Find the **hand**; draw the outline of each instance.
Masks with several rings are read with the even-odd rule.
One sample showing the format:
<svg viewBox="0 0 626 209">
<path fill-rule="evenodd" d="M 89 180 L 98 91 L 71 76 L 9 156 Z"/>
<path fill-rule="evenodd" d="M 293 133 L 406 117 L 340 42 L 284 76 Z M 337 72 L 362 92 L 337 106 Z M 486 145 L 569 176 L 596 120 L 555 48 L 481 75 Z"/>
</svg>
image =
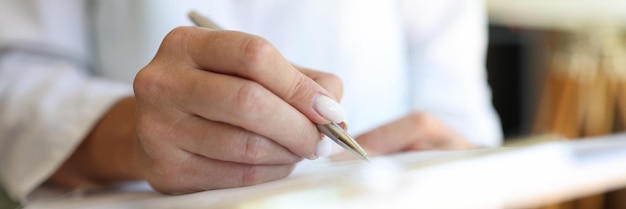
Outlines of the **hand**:
<svg viewBox="0 0 626 209">
<path fill-rule="evenodd" d="M 371 155 L 381 155 L 404 151 L 419 150 L 432 150 L 436 149 L 441 150 L 466 149 L 474 148 L 472 144 L 433 116 L 425 113 L 413 113 L 363 134 L 355 138 L 368 152 Z"/>
<path fill-rule="evenodd" d="M 212 189 L 245 186 L 286 177 L 302 158 L 316 159 L 316 145 L 321 137 L 312 121 L 321 124 L 331 122 L 320 114 L 320 107 L 314 109 L 314 99 L 324 95 L 328 97 L 340 96 L 339 92 L 333 94 L 291 65 L 274 47 L 262 38 L 238 32 L 228 31 L 216 31 L 191 27 L 174 29 L 164 40 L 155 58 L 137 74 L 134 85 L 137 101 L 137 130 L 141 148 L 139 152 L 142 175 L 157 190 L 168 193 L 185 193 Z M 342 86 L 335 84 L 340 81 L 331 75 L 304 71 L 328 88 Z M 342 89 L 328 89 L 333 93 Z"/>
<path fill-rule="evenodd" d="M 145 179 L 157 190 L 165 193 L 176 194 L 249 185 L 286 177 L 302 158 L 316 159 L 316 145 L 321 137 L 313 122 L 323 124 L 344 118 L 328 98 L 340 99 L 342 87 L 340 80 L 333 75 L 294 67 L 270 44 L 262 38 L 234 31 L 218 31 L 193 27 L 176 28 L 167 35 L 153 60 L 138 73 L 134 81 L 135 99 L 124 100 L 123 104 L 136 104 L 136 143 L 129 143 L 127 139 L 123 144 L 134 147 L 134 154 L 129 157 L 110 161 L 105 160 L 112 152 L 102 151 L 88 152 L 96 149 L 91 140 L 107 141 L 106 132 L 97 131 L 103 127 L 116 127 L 115 123 L 133 118 L 134 114 L 114 113 L 122 119 L 110 120 L 106 115 L 93 132 L 98 136 L 88 138 L 75 154 L 88 157 L 72 156 L 81 166 L 69 166 L 69 168 L 81 167 L 81 174 L 92 174 L 99 179 Z M 105 175 L 93 170 L 109 170 L 111 175 Z M 104 146 L 100 148 L 116 149 L 114 145 Z M 98 163 L 89 162 L 93 157 Z"/>
</svg>

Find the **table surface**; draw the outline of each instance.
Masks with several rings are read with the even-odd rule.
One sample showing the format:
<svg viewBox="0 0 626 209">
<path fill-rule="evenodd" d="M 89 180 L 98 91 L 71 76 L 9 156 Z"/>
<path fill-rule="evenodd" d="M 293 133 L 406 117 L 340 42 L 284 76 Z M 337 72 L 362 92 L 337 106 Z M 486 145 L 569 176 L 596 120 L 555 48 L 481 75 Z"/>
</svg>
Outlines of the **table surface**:
<svg viewBox="0 0 626 209">
<path fill-rule="evenodd" d="M 542 143 L 524 147 L 483 149 L 468 151 L 436 151 L 407 153 L 393 156 L 373 158 L 371 163 L 356 161 L 314 161 L 298 167 L 289 178 L 248 187 L 209 191 L 177 196 L 167 196 L 156 193 L 145 186 L 118 188 L 84 193 L 72 193 L 54 198 L 41 198 L 28 204 L 25 208 L 228 208 L 336 208 L 504 208 L 534 207 L 624 187 L 626 183 L 626 134 L 578 141 Z"/>
</svg>

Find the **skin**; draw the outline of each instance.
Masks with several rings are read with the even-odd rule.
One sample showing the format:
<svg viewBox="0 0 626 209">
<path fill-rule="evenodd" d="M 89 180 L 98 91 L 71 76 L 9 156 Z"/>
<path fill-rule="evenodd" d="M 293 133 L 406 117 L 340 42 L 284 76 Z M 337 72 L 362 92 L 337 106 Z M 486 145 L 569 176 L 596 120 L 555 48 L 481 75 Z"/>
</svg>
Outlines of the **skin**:
<svg viewBox="0 0 626 209">
<path fill-rule="evenodd" d="M 325 124 L 329 122 L 312 108 L 313 98 L 320 94 L 338 100 L 342 97 L 342 81 L 334 75 L 291 65 L 269 42 L 259 37 L 235 31 L 218 31 L 194 27 L 183 27 L 175 29 L 165 37 L 159 50 L 152 61 L 138 73 L 134 82 L 135 96 L 121 99 L 102 117 L 82 143 L 72 155 L 52 176 L 47 182 L 68 187 L 92 187 L 132 180 L 146 180 L 158 191 L 169 194 L 181 194 L 214 189 L 251 185 L 283 178 L 291 172 L 296 164 L 304 158 L 315 159 L 316 144 L 322 138 L 313 123 Z M 378 155 L 410 150 L 433 149 L 459 149 L 472 148 L 467 141 L 433 117 L 423 113 L 414 113 L 368 132 L 356 138 L 372 155 Z"/>
<path fill-rule="evenodd" d="M 425 150 L 451 150 L 470 149 L 475 147 L 462 136 L 452 130 L 446 125 L 435 117 L 426 113 L 420 112 L 409 114 L 404 117 L 383 125 L 354 138 L 367 150 L 369 155 L 382 155 L 406 151 Z"/>
</svg>

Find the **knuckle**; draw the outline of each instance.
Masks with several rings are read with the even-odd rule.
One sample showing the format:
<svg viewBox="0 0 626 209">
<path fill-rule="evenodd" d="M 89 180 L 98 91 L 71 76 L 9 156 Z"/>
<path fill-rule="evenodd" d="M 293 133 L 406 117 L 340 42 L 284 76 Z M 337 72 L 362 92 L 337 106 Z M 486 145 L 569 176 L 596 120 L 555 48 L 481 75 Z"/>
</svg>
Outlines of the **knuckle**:
<svg viewBox="0 0 626 209">
<path fill-rule="evenodd" d="M 182 41 L 187 40 L 191 33 L 192 29 L 192 27 L 186 26 L 180 26 L 173 29 L 165 36 L 163 40 L 162 47 L 172 46 L 170 45 L 172 44 L 177 44 Z"/>
<path fill-rule="evenodd" d="M 247 134 L 244 145 L 245 147 L 241 150 L 244 150 L 243 157 L 243 161 L 250 164 L 257 164 L 262 162 L 263 158 L 263 153 L 261 145 L 261 141 L 263 140 L 261 136 L 254 134 Z"/>
<path fill-rule="evenodd" d="M 309 92 L 312 85 L 310 84 L 311 80 L 307 79 L 307 77 L 303 76 L 299 76 L 297 77 L 293 81 L 293 83 L 289 86 L 291 87 L 284 98 L 288 101 L 306 101 L 306 98 L 310 97 L 310 94 L 306 94 L 305 92 Z"/>
<path fill-rule="evenodd" d="M 303 160 L 303 158 L 294 154 L 292 156 L 291 154 L 288 158 L 287 157 L 283 163 L 288 164 L 295 164 Z"/>
<path fill-rule="evenodd" d="M 417 113 L 412 113 L 410 117 L 412 127 L 415 127 L 415 131 L 419 132 L 419 134 L 430 133 L 437 129 L 440 125 L 438 120 L 432 115 L 426 113 L 420 112 L 415 112 Z"/>
<path fill-rule="evenodd" d="M 169 71 L 176 68 L 172 66 L 173 64 L 171 56 L 178 56 L 179 53 L 170 53 L 178 51 L 184 50 L 185 44 L 181 44 L 182 41 L 186 41 L 192 33 L 188 32 L 192 29 L 189 27 L 178 27 L 169 32 L 163 40 L 163 42 L 159 50 L 151 62 L 139 71 L 134 79 L 133 86 L 135 93 L 139 95 L 161 93 L 163 89 L 171 89 L 181 84 L 180 82 L 176 82 L 172 75 Z"/>
<path fill-rule="evenodd" d="M 181 61 L 188 59 L 191 59 L 187 56 L 183 56 L 189 52 L 192 45 L 190 44 L 197 44 L 198 41 L 192 40 L 195 33 L 193 33 L 194 28 L 187 26 L 181 26 L 173 29 L 164 37 L 158 50 L 155 56 L 154 60 L 162 60 L 165 62 L 173 62 L 174 60 Z"/>
<path fill-rule="evenodd" d="M 262 65 L 268 60 L 271 60 L 273 56 L 275 56 L 276 52 L 272 44 L 266 40 L 260 37 L 256 36 L 251 36 L 246 38 L 241 47 L 241 56 L 240 58 L 244 68 L 248 70 L 253 70 Z"/>
<path fill-rule="evenodd" d="M 156 71 L 160 70 L 153 68 L 152 64 L 149 65 L 140 70 L 136 76 L 133 83 L 133 89 L 136 95 L 140 97 L 147 95 L 158 95 L 165 92 L 162 90 L 169 89 L 177 89 L 178 85 L 176 84 L 175 80 Z"/>
<path fill-rule="evenodd" d="M 247 132 L 245 136 L 240 136 L 243 138 L 242 143 L 238 145 L 238 150 L 242 150 L 242 151 L 239 157 L 240 161 L 247 164 L 275 164 L 273 163 L 282 164 L 291 164 L 296 163 L 302 160 L 302 158 L 294 154 L 286 155 L 281 152 L 286 152 L 286 150 L 280 150 L 276 149 L 269 145 L 271 140 L 261 135 L 256 134 L 252 134 Z"/>
<path fill-rule="evenodd" d="M 244 186 L 254 185 L 262 182 L 260 166 L 256 165 L 245 165 L 243 168 L 241 175 L 241 185 Z"/>
<path fill-rule="evenodd" d="M 422 128 L 424 124 L 424 114 L 420 112 L 415 112 L 410 114 L 409 118 L 411 130 L 413 130 L 413 135 L 417 135 L 418 136 L 421 134 Z"/>
<path fill-rule="evenodd" d="M 137 73 L 136 77 L 134 79 L 133 84 L 133 88 L 135 95 L 140 96 L 147 94 L 149 90 L 152 90 L 152 84 L 155 83 L 155 76 L 148 72 L 148 67 L 149 69 L 150 65 L 148 65 Z"/>
<path fill-rule="evenodd" d="M 235 98 L 233 102 L 238 114 L 248 119 L 253 119 L 254 116 L 258 115 L 262 115 L 263 111 L 267 111 L 269 107 L 266 101 L 266 93 L 263 87 L 257 83 L 251 82 L 247 82 L 240 86 L 240 87 L 236 94 Z"/>
<path fill-rule="evenodd" d="M 410 118 L 411 122 L 413 125 L 414 126 L 423 126 L 429 124 L 432 119 L 431 120 L 431 116 L 422 112 L 413 112 L 415 113 L 411 113 Z"/>
<path fill-rule="evenodd" d="M 421 122 L 423 114 L 419 112 L 414 112 L 409 115 L 409 120 L 410 120 L 412 125 L 415 126 L 417 126 L 421 124 Z"/>
<path fill-rule="evenodd" d="M 422 122 L 423 126 L 431 128 L 437 127 L 439 125 L 439 121 L 433 115 L 427 114 L 423 114 L 422 118 Z"/>
</svg>

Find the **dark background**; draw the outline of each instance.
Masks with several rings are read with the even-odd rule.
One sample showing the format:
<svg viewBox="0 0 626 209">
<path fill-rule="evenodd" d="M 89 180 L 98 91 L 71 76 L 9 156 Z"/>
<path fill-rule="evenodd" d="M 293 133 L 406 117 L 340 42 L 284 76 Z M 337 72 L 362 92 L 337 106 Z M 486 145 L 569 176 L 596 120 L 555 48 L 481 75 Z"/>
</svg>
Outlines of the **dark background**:
<svg viewBox="0 0 626 209">
<path fill-rule="evenodd" d="M 532 133 L 532 125 L 537 109 L 538 101 L 543 83 L 543 76 L 546 71 L 545 67 L 546 59 L 545 49 L 546 32 L 525 30 L 494 25 L 490 25 L 489 30 L 489 41 L 486 65 L 488 72 L 488 80 L 492 90 L 492 101 L 499 116 L 501 121 L 504 135 L 506 139 L 518 137 Z"/>
</svg>

